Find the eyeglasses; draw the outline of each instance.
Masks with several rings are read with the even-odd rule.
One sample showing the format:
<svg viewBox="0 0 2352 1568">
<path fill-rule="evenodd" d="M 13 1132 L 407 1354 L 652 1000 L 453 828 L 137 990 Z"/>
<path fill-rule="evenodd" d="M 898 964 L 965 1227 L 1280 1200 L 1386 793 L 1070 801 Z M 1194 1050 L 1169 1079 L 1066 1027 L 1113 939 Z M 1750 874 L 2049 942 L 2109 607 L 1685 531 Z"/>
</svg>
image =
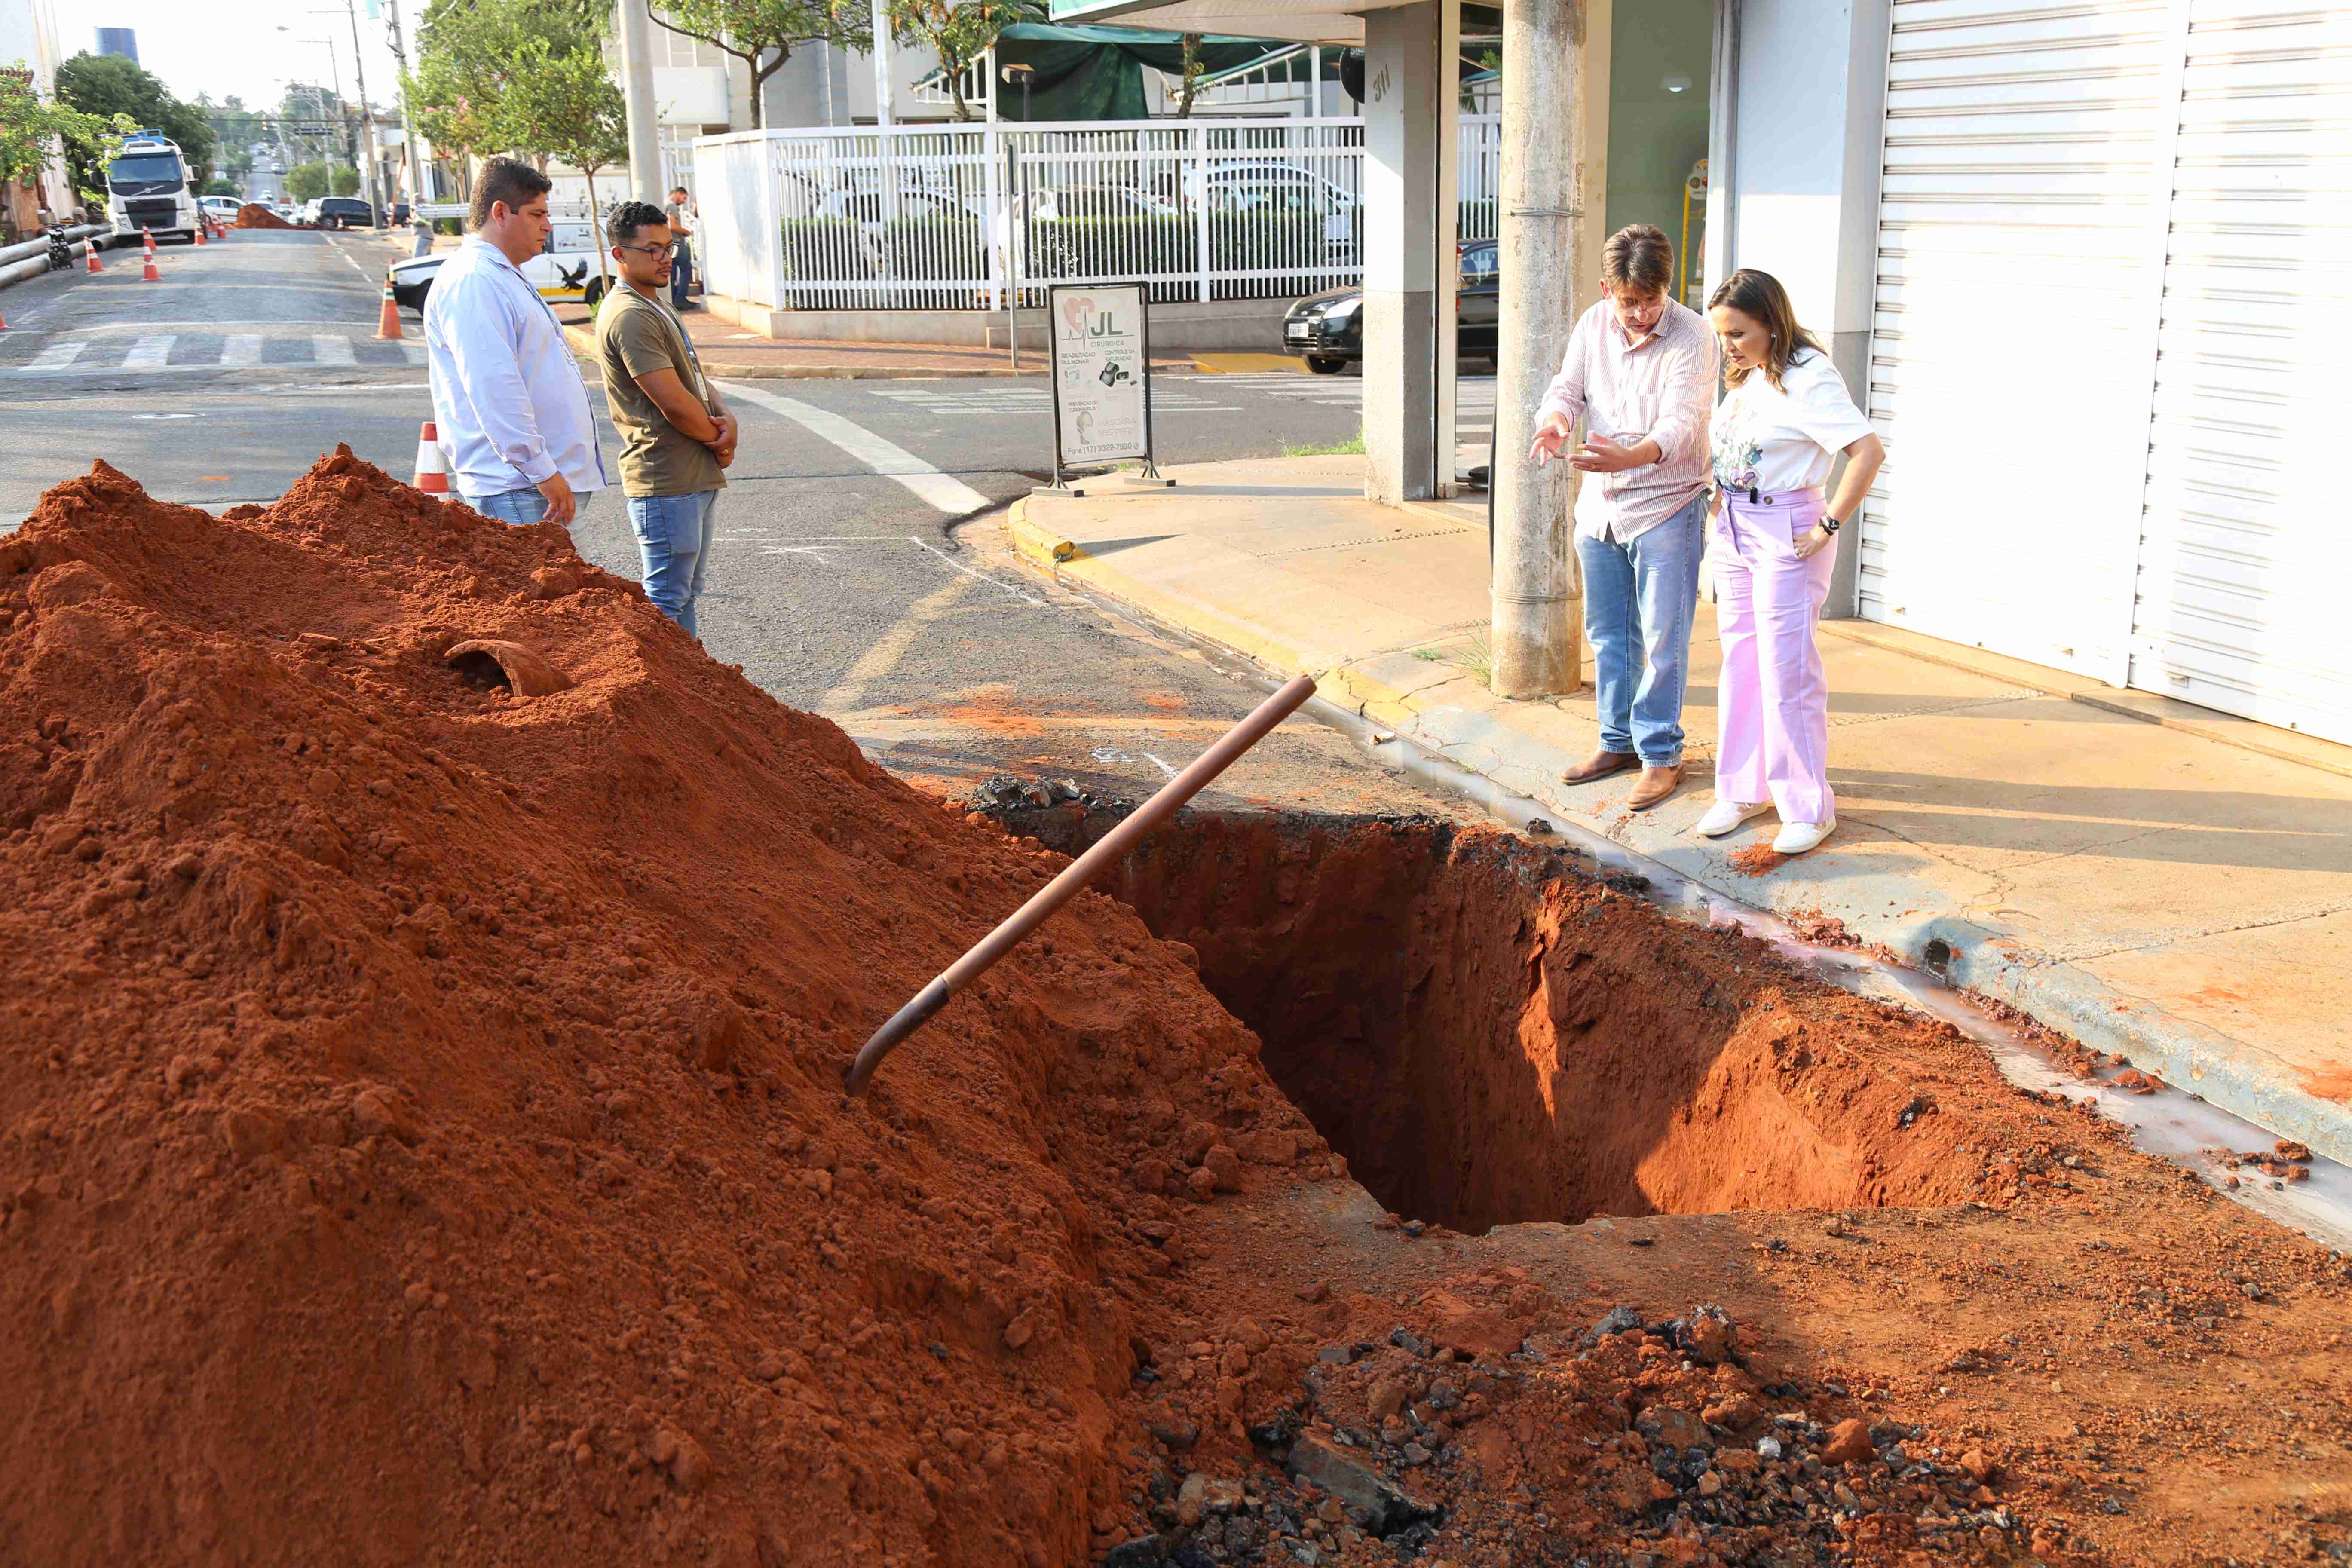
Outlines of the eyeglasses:
<svg viewBox="0 0 2352 1568">
<path fill-rule="evenodd" d="M 639 252 L 651 257 L 670 255 L 669 247 L 666 246 L 654 247 L 644 246 L 618 245 L 614 247 L 620 250 Z"/>
</svg>

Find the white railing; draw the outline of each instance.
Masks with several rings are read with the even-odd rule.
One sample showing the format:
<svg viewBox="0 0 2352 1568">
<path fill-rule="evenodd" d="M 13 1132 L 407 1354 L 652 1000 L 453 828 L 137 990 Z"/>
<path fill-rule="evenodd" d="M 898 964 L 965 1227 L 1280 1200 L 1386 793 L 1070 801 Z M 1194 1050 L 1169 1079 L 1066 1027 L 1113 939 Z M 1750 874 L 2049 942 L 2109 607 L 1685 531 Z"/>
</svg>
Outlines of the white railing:
<svg viewBox="0 0 2352 1568">
<path fill-rule="evenodd" d="M 695 142 L 695 180 L 702 217 L 700 267 L 712 292 L 786 309 L 1003 309 L 1011 299 L 1040 304 L 1048 283 L 1144 280 L 1157 301 L 1285 298 L 1360 280 L 1363 236 L 1363 121 L 1357 118 L 934 125 L 765 131 L 701 138 Z M 1492 237 L 1500 143 L 1494 116 L 1463 119 L 1460 218 L 1464 238 Z"/>
<path fill-rule="evenodd" d="M 962 95 L 967 111 L 982 121 L 995 118 L 995 56 L 992 47 L 966 66 L 961 74 Z M 943 71 L 938 69 L 913 84 L 909 90 L 913 100 L 929 107 L 952 108 L 956 98 Z"/>
</svg>

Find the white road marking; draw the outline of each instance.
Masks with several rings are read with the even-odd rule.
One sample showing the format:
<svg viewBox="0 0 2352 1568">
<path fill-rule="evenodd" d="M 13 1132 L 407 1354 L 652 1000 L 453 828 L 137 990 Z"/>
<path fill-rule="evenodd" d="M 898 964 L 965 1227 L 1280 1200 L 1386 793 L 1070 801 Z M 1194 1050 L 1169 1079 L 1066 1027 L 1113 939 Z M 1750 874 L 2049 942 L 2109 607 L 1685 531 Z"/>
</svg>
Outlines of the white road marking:
<svg viewBox="0 0 2352 1568">
<path fill-rule="evenodd" d="M 121 363 L 121 369 L 135 369 L 165 365 L 177 334 L 152 334 L 138 338 Z"/>
<path fill-rule="evenodd" d="M 840 712 L 856 709 L 867 688 L 894 670 L 918 635 L 940 617 L 953 603 L 970 590 L 971 578 L 958 575 L 911 606 L 904 616 L 857 659 L 841 681 L 815 704 L 819 712 Z"/>
<path fill-rule="evenodd" d="M 324 365 L 351 366 L 356 363 L 352 342 L 346 337 L 321 334 L 311 336 L 314 363 Z"/>
<path fill-rule="evenodd" d="M 1043 601 L 1022 592 L 1013 585 L 961 564 L 947 553 L 916 536 L 908 535 L 908 542 L 929 552 L 952 570 L 1003 590 L 1022 603 L 1037 607 L 1047 607 Z"/>
<path fill-rule="evenodd" d="M 946 515 L 956 516 L 984 510 L 992 504 L 987 497 L 910 453 L 842 416 L 802 401 L 765 392 L 739 382 L 719 382 L 729 396 L 751 403 L 800 425 L 839 447 L 877 473 L 893 479 Z"/>
<path fill-rule="evenodd" d="M 224 366 L 250 366 L 260 363 L 264 340 L 260 334 L 233 334 L 225 340 L 219 363 Z"/>
<path fill-rule="evenodd" d="M 70 365 L 89 346 L 88 340 L 76 339 L 52 343 L 45 348 L 23 368 L 33 370 L 59 370 Z"/>
</svg>

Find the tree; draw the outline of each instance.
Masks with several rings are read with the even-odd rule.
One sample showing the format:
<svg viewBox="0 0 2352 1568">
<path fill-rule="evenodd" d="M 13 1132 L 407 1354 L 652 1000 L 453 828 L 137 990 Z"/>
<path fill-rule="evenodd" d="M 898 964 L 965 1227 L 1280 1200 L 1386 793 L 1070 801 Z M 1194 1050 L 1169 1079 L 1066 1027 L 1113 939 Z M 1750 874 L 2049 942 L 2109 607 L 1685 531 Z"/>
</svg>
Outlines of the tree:
<svg viewBox="0 0 2352 1568">
<path fill-rule="evenodd" d="M 215 178 L 203 188 L 200 194 L 205 195 L 236 197 L 241 195 L 238 185 L 232 180 L 227 178 Z"/>
<path fill-rule="evenodd" d="M 1181 37 L 1181 52 L 1180 98 L 1175 118 L 1188 119 L 1192 109 L 1200 78 L 1203 73 L 1201 53 L 1202 35 L 1196 32 L 1185 32 Z"/>
<path fill-rule="evenodd" d="M 853 0 L 671 0 L 657 8 L 644 0 L 621 0 L 625 4 L 647 4 L 651 20 L 671 32 L 705 42 L 745 62 L 750 77 L 750 106 L 752 129 L 763 127 L 762 84 L 789 59 L 793 45 L 824 40 L 846 48 L 870 52 L 873 47 L 870 7 Z"/>
<path fill-rule="evenodd" d="M 887 0 L 887 16 L 894 37 L 902 42 L 922 44 L 934 53 L 950 89 L 955 120 L 969 121 L 971 116 L 962 90 L 962 73 L 989 51 L 1007 26 L 1045 19 L 1045 10 L 1033 0 Z"/>
<path fill-rule="evenodd" d="M 13 68 L 0 69 L 0 184 L 34 181 L 45 169 L 60 142 L 75 167 L 100 167 L 134 126 L 127 118 L 100 116 L 40 99 L 31 73 L 19 60 Z M 58 192 L 59 210 L 72 205 Z"/>
<path fill-rule="evenodd" d="M 402 84 L 421 133 L 439 148 L 457 153 L 461 170 L 474 156 L 521 150 L 539 152 L 506 118 L 507 99 L 527 49 L 538 42 L 561 54 L 586 39 L 600 43 L 612 19 L 609 0 L 600 13 L 594 0 L 429 0 L 418 25 L 415 70 L 403 74 Z"/>
<path fill-rule="evenodd" d="M 158 129 L 179 146 L 189 167 L 192 184 L 200 185 L 211 177 L 217 143 L 204 110 L 174 98 L 159 79 L 122 57 L 92 55 L 85 52 L 67 60 L 57 71 L 58 98 L 74 110 L 108 118 L 120 114 L 128 118 L 133 129 Z M 76 181 L 91 188 L 100 187 L 104 176 L 99 161 L 77 165 Z"/>
<path fill-rule="evenodd" d="M 543 38 L 530 40 L 516 58 L 514 70 L 502 96 L 500 120 L 516 144 L 543 153 L 582 170 L 586 176 L 600 277 L 609 277 L 603 238 L 602 214 L 593 182 L 597 171 L 626 161 L 628 148 L 624 98 L 606 64 L 599 37 L 592 35 L 559 47 Z"/>
<path fill-rule="evenodd" d="M 358 193 L 362 182 L 360 171 L 348 166 L 339 165 L 331 168 L 329 173 L 330 194 L 338 196 L 352 196 Z"/>
<path fill-rule="evenodd" d="M 299 204 L 321 198 L 329 194 L 330 175 L 329 167 L 324 162 L 310 162 L 297 165 L 287 173 L 285 179 L 286 187 L 290 198 Z"/>
</svg>

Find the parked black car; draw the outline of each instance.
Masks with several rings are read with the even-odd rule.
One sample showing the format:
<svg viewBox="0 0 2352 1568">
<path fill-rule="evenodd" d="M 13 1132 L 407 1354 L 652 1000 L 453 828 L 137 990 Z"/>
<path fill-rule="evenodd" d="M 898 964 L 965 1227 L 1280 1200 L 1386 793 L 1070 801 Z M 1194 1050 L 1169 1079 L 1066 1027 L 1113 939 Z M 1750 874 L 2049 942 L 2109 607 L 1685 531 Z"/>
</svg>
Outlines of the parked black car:
<svg viewBox="0 0 2352 1568">
<path fill-rule="evenodd" d="M 364 200 L 352 197 L 325 197 L 320 203 L 319 223 L 321 227 L 343 228 L 377 226 L 374 208 Z"/>
<path fill-rule="evenodd" d="M 1332 374 L 1362 359 L 1362 289 L 1353 286 L 1328 290 L 1298 300 L 1286 314 L 1284 326 L 1284 352 L 1304 356 L 1310 372 Z M 1461 274 L 1457 295 L 1457 354 L 1492 359 L 1497 348 L 1498 284 L 1498 250 L 1495 240 L 1479 240 L 1459 247 Z"/>
</svg>

